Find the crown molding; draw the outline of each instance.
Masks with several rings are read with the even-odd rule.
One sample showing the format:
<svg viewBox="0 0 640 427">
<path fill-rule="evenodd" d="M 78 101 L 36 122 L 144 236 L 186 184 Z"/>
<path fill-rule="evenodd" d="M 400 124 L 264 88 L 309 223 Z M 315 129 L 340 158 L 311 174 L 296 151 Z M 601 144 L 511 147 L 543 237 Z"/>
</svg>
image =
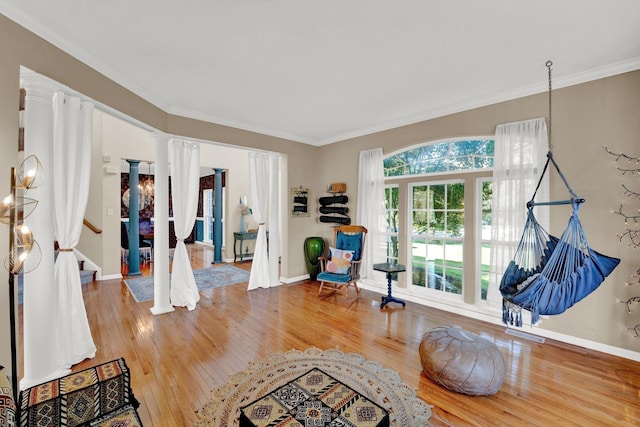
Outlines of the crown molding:
<svg viewBox="0 0 640 427">
<path fill-rule="evenodd" d="M 477 108 L 495 104 L 545 92 L 548 90 L 548 80 L 538 82 L 538 83 L 476 99 L 453 104 L 406 116 L 402 118 L 372 127 L 358 129 L 323 140 L 314 141 L 314 145 L 321 146 L 339 142 L 421 122 Z M 628 60 L 558 78 L 553 79 L 553 90 L 588 82 L 640 69 L 640 56 Z"/>
</svg>

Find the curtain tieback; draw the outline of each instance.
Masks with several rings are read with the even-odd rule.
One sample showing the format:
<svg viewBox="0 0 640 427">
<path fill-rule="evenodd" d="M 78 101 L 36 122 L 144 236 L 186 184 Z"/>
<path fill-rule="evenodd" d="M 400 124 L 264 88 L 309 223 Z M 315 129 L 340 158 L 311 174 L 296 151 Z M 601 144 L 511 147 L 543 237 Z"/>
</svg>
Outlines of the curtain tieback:
<svg viewBox="0 0 640 427">
<path fill-rule="evenodd" d="M 259 226 L 265 225 L 265 223 L 263 222 L 258 224 L 260 225 Z"/>
<path fill-rule="evenodd" d="M 60 252 L 72 252 L 73 250 L 73 248 L 61 248 L 57 250 Z"/>
</svg>

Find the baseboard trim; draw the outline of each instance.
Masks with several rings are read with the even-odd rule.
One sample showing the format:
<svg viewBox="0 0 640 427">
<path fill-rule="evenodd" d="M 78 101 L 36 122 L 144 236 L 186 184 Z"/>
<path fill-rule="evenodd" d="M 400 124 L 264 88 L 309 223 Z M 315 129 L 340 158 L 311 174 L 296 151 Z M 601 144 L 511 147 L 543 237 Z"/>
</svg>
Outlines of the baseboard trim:
<svg viewBox="0 0 640 427">
<path fill-rule="evenodd" d="M 510 328 L 507 328 L 504 333 L 515 336 L 535 342 L 539 343 L 543 343 L 545 342 L 545 338 L 518 330 Z"/>
<path fill-rule="evenodd" d="M 296 282 L 305 280 L 310 278 L 309 274 L 305 274 L 305 275 L 298 276 L 290 278 L 281 277 L 280 280 L 285 284 L 290 284 Z"/>
<path fill-rule="evenodd" d="M 123 278 L 122 274 L 114 274 L 110 275 L 104 275 L 99 278 L 97 278 L 97 281 L 101 281 L 117 279 L 121 279 Z"/>
<path fill-rule="evenodd" d="M 429 300 L 424 298 L 420 298 L 410 294 L 403 289 L 393 287 L 394 296 L 412 302 L 422 305 L 439 309 L 501 326 L 505 326 L 502 322 L 502 314 L 500 310 L 481 309 L 477 307 L 462 303 L 449 302 Z M 546 338 L 588 349 L 640 362 L 640 352 L 633 351 L 623 348 L 576 337 L 544 329 L 539 326 L 527 326 L 527 334 Z M 370 280 L 358 281 L 359 287 L 384 295 L 386 294 L 386 285 L 379 284 Z"/>
<path fill-rule="evenodd" d="M 175 309 L 173 306 L 169 305 L 170 306 L 162 307 L 155 307 L 155 306 L 150 308 L 150 312 L 154 315 L 158 315 L 167 313 L 175 311 Z"/>
</svg>

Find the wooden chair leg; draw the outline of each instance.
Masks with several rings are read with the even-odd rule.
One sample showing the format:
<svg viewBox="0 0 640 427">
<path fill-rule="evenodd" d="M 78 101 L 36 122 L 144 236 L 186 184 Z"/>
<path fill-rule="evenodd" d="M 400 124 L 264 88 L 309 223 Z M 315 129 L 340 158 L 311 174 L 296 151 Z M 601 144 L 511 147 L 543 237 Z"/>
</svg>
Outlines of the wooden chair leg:
<svg viewBox="0 0 640 427">
<path fill-rule="evenodd" d="M 359 294 L 360 290 L 357 285 L 357 282 L 353 281 L 355 282 L 352 282 L 356 291 L 357 294 Z"/>
<path fill-rule="evenodd" d="M 320 296 L 321 293 L 324 285 L 324 281 L 323 283 L 321 280 L 319 290 L 317 296 Z"/>
</svg>

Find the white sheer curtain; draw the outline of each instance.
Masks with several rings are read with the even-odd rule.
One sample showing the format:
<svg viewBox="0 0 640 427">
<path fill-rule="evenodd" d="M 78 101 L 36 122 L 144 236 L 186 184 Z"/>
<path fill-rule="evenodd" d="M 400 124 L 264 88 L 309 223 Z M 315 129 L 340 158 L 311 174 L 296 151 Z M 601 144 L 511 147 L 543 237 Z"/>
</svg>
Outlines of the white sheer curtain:
<svg viewBox="0 0 640 427">
<path fill-rule="evenodd" d="M 492 306 L 501 307 L 502 299 L 499 287 L 502 276 L 513 256 L 522 234 L 527 212 L 526 204 L 532 197 L 546 161 L 546 155 L 548 151 L 548 139 L 546 123 L 544 118 L 499 125 L 496 128 L 492 192 L 492 214 L 489 286 L 487 296 L 487 303 Z M 536 201 L 548 201 L 549 193 L 548 173 L 541 184 L 536 197 Z M 536 207 L 536 218 L 548 231 L 548 207 Z"/>
<path fill-rule="evenodd" d="M 186 246 L 184 241 L 192 232 L 196 218 L 199 193 L 199 144 L 195 142 L 172 139 L 170 146 L 170 159 L 172 201 L 174 225 L 177 243 L 174 253 L 170 286 L 171 286 L 170 295 L 172 306 L 186 306 L 189 310 L 193 310 L 200 298 L 196 284 Z"/>
<path fill-rule="evenodd" d="M 280 263 L 279 261 L 281 253 L 280 240 L 280 223 L 281 219 L 280 210 L 280 169 L 279 164 L 280 156 L 276 154 L 272 154 L 269 158 L 270 164 L 270 171 L 269 194 L 270 203 L 269 214 L 269 237 L 268 241 L 269 245 L 268 255 L 269 263 L 269 282 L 271 287 L 278 286 L 281 284 L 280 279 Z"/>
<path fill-rule="evenodd" d="M 385 250 L 383 236 L 385 218 L 384 169 L 382 147 L 360 152 L 359 165 L 357 207 L 356 223 L 367 228 L 368 232 L 365 244 L 361 267 L 361 277 L 371 277 L 374 263 L 386 262 Z"/>
<path fill-rule="evenodd" d="M 268 217 L 268 212 L 275 213 L 279 211 L 275 205 L 279 205 L 279 191 L 275 189 L 279 187 L 278 156 L 274 154 L 254 152 L 249 152 L 249 167 L 252 213 L 259 225 L 251 271 L 247 290 L 252 290 L 260 287 L 265 288 L 279 285 L 279 268 L 278 264 L 279 252 L 279 226 L 277 225 L 279 218 Z M 266 225 L 269 218 L 269 225 L 269 253 L 267 249 Z"/>
<path fill-rule="evenodd" d="M 81 235 L 84 216 L 89 194 L 91 162 L 93 103 L 81 102 L 79 98 L 67 96 L 62 92 L 56 92 L 53 98 L 53 180 L 54 234 L 60 248 L 54 267 L 54 287 L 55 301 L 53 334 L 56 345 L 54 357 L 58 368 L 67 369 L 72 365 L 81 361 L 95 356 L 96 348 L 91 335 L 83 298 L 78 263 L 73 250 L 78 243 Z"/>
</svg>

